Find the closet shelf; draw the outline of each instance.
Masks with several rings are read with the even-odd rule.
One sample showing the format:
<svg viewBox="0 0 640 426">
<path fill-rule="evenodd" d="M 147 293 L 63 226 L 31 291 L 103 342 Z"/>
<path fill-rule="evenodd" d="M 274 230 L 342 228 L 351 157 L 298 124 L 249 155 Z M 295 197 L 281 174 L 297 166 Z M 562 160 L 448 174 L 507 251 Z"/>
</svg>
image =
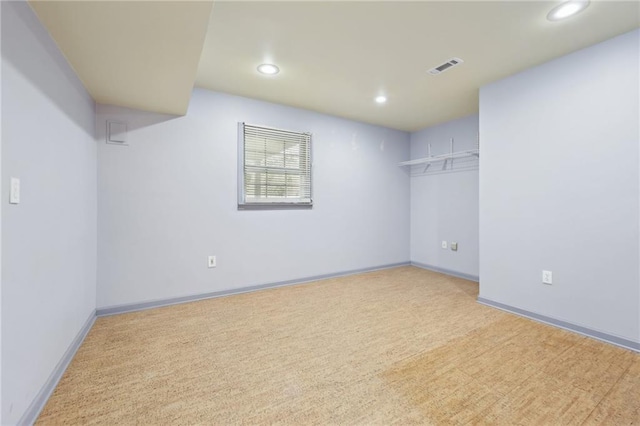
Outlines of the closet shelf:
<svg viewBox="0 0 640 426">
<path fill-rule="evenodd" d="M 479 149 L 474 149 L 472 150 L 468 150 L 455 152 L 422 158 L 401 162 L 398 164 L 401 166 L 412 166 L 416 165 L 429 164 L 440 161 L 445 161 L 451 159 L 469 157 L 474 156 L 479 157 Z"/>
</svg>

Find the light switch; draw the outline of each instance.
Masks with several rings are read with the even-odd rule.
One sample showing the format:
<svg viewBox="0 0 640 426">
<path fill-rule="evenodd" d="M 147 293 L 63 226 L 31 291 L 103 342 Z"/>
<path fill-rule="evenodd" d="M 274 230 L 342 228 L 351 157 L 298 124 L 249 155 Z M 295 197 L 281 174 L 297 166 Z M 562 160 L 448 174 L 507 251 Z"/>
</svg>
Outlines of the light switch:
<svg viewBox="0 0 640 426">
<path fill-rule="evenodd" d="M 20 200 L 20 180 L 17 178 L 11 177 L 10 180 L 10 201 L 8 201 L 12 204 L 19 204 Z"/>
<path fill-rule="evenodd" d="M 451 242 L 450 246 L 452 251 L 457 251 L 458 247 L 458 246 L 457 242 Z"/>
<path fill-rule="evenodd" d="M 441 245 L 442 249 L 447 249 L 447 241 L 442 241 Z"/>
</svg>

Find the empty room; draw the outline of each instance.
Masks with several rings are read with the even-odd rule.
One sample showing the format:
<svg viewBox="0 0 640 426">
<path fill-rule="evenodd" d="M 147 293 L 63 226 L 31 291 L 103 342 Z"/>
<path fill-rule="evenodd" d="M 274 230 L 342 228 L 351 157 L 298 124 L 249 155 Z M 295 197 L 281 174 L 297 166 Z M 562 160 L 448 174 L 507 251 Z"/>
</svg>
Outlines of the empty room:
<svg viewBox="0 0 640 426">
<path fill-rule="evenodd" d="M 575 0 L 531 1 L 74 1 L 1 1 L 0 257 L 0 425 L 272 425 L 640 425 L 640 1 Z"/>
</svg>

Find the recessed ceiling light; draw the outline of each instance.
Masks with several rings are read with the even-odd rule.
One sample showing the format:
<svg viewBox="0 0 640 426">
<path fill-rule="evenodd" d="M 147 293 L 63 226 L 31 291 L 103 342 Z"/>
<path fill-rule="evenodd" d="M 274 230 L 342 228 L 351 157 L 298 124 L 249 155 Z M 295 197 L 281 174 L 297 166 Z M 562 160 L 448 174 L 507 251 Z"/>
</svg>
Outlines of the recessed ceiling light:
<svg viewBox="0 0 640 426">
<path fill-rule="evenodd" d="M 578 13 L 587 8 L 589 4 L 589 0 L 572 0 L 563 3 L 557 6 L 550 11 L 547 16 L 547 19 L 551 21 L 559 21 L 574 15 Z"/>
<path fill-rule="evenodd" d="M 386 103 L 387 99 L 385 96 L 380 95 L 375 98 L 375 102 L 379 104 L 383 104 Z"/>
<path fill-rule="evenodd" d="M 270 64 L 262 64 L 257 67 L 258 71 L 263 74 L 269 75 L 273 75 L 278 74 L 280 70 L 279 69 L 276 65 Z"/>
</svg>

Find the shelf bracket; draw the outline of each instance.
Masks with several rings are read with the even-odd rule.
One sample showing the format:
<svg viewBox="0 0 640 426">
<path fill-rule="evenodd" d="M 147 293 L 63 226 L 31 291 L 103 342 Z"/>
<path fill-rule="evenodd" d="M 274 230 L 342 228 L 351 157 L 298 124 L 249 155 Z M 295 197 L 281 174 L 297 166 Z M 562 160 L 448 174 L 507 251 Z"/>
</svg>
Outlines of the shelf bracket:
<svg viewBox="0 0 640 426">
<path fill-rule="evenodd" d="M 453 155 L 454 151 L 453 148 L 454 140 L 452 137 L 450 140 L 450 146 L 451 164 L 451 169 L 453 169 Z M 446 165 L 446 162 L 445 163 Z"/>
<path fill-rule="evenodd" d="M 428 150 L 428 154 L 427 156 L 429 159 L 432 155 L 431 154 L 431 145 L 429 142 L 427 146 Z M 423 173 L 426 173 L 429 168 L 431 164 L 432 163 L 427 163 L 423 171 Z"/>
</svg>

